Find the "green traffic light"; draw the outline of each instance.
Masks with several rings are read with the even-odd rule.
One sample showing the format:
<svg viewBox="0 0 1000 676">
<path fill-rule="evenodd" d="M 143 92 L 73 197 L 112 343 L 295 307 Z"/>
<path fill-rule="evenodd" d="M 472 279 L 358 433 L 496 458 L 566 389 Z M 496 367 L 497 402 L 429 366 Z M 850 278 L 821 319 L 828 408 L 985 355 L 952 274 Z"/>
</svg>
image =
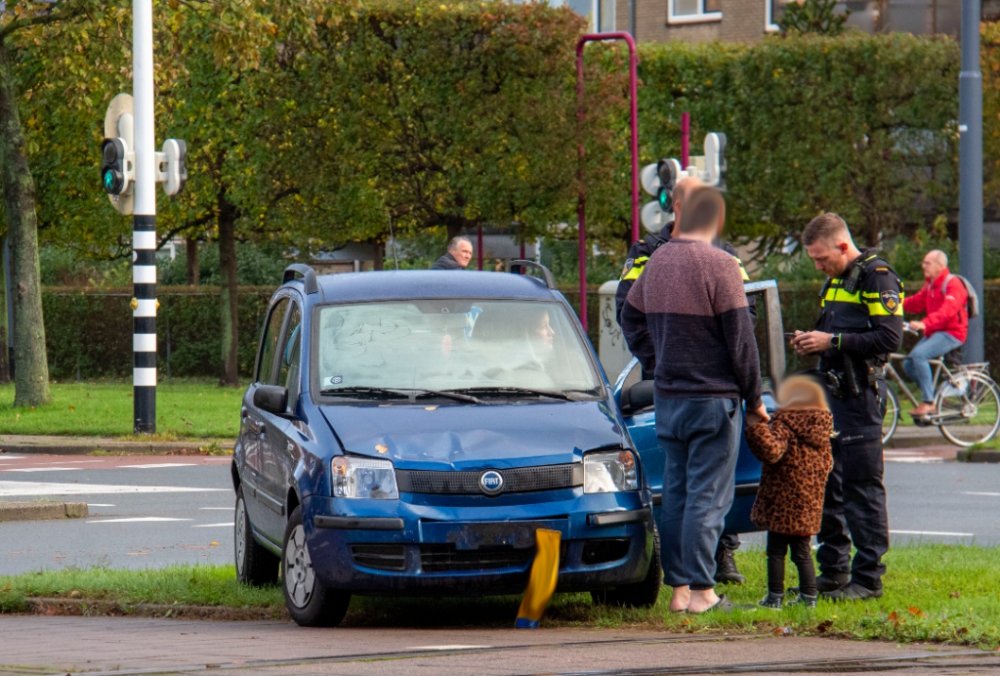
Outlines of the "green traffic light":
<svg viewBox="0 0 1000 676">
<path fill-rule="evenodd" d="M 657 195 L 660 208 L 663 212 L 668 212 L 672 210 L 672 196 L 670 192 L 664 188 L 660 188 Z"/>
<path fill-rule="evenodd" d="M 105 170 L 103 179 L 104 185 L 105 190 L 108 191 L 112 190 L 114 186 L 114 178 L 112 170 Z"/>
</svg>

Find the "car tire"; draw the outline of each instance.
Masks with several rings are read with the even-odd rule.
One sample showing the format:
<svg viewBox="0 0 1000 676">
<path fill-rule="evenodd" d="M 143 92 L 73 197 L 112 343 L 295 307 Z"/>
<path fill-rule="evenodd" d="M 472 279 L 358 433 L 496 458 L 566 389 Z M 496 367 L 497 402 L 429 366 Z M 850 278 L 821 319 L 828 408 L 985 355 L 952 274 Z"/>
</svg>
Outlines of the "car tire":
<svg viewBox="0 0 1000 676">
<path fill-rule="evenodd" d="M 282 586 L 287 610 L 294 621 L 300 626 L 317 627 L 332 627 L 338 625 L 346 615 L 351 597 L 350 593 L 324 587 L 314 572 L 305 536 L 301 507 L 296 507 L 289 517 L 284 536 L 281 561 L 282 569 Z"/>
<path fill-rule="evenodd" d="M 238 582 L 252 586 L 265 586 L 277 584 L 280 559 L 257 542 L 253 535 L 251 523 L 242 487 L 237 487 L 236 492 L 234 543 L 235 564 Z"/>
<path fill-rule="evenodd" d="M 662 569 L 660 557 L 660 540 L 658 530 L 654 523 L 653 555 L 646 575 L 642 581 L 609 589 L 591 592 L 593 603 L 597 605 L 606 605 L 636 608 L 647 608 L 656 605 L 662 583 Z"/>
</svg>

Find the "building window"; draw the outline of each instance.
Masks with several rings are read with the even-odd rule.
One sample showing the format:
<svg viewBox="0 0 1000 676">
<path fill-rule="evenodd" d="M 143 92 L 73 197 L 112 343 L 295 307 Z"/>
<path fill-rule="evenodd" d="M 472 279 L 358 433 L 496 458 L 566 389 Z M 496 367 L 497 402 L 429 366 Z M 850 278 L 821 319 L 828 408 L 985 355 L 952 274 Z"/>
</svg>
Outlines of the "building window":
<svg viewBox="0 0 1000 676">
<path fill-rule="evenodd" d="M 764 0 L 766 5 L 766 20 L 765 27 L 766 31 L 776 31 L 780 30 L 778 23 L 785 10 L 785 6 L 791 1 L 796 0 Z"/>
<path fill-rule="evenodd" d="M 567 6 L 575 12 L 587 19 L 589 32 L 614 32 L 616 28 L 616 0 L 553 0 L 549 3 L 553 6 Z"/>
<path fill-rule="evenodd" d="M 668 0 L 668 23 L 672 24 L 695 23 L 699 22 L 718 21 L 722 19 L 721 0 Z"/>
</svg>

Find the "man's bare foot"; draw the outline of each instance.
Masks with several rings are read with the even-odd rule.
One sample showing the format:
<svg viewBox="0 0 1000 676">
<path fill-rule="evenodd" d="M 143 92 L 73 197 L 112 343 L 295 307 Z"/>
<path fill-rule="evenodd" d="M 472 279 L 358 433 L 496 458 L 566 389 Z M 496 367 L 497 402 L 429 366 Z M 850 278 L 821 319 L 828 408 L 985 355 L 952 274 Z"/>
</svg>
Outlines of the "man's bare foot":
<svg viewBox="0 0 1000 676">
<path fill-rule="evenodd" d="M 910 412 L 912 417 L 922 417 L 936 413 L 936 409 L 933 403 L 923 402 Z"/>
<path fill-rule="evenodd" d="M 699 613 L 704 612 L 719 602 L 719 598 L 715 593 L 713 588 L 707 590 L 692 590 L 690 593 L 690 602 L 687 609 L 689 613 Z"/>
<path fill-rule="evenodd" d="M 672 612 L 685 612 L 688 608 L 691 598 L 691 592 L 689 587 L 685 585 L 686 586 L 674 587 L 673 590 L 673 594 L 669 606 L 669 610 Z"/>
</svg>

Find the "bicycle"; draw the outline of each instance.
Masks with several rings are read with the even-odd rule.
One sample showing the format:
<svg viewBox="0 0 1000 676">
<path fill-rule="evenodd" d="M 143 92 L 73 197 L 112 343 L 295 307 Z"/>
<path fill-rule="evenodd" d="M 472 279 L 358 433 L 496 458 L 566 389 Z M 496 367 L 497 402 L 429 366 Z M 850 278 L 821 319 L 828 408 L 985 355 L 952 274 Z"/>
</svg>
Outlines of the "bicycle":
<svg viewBox="0 0 1000 676">
<path fill-rule="evenodd" d="M 917 426 L 936 426 L 948 441 L 960 447 L 967 447 L 988 441 L 994 437 L 1000 427 L 1000 388 L 988 373 L 989 362 L 961 365 L 948 369 L 945 357 L 928 360 L 934 369 L 935 406 L 937 413 L 913 419 Z M 900 412 L 898 399 L 892 387 L 886 387 L 887 410 L 883 425 L 883 443 L 887 443 L 893 436 L 898 426 Z M 917 407 L 920 403 L 893 366 L 891 362 L 906 359 L 907 355 L 893 353 L 885 367 L 886 381 L 894 381 L 904 395 Z M 906 332 L 917 334 L 911 328 L 905 327 Z"/>
</svg>

